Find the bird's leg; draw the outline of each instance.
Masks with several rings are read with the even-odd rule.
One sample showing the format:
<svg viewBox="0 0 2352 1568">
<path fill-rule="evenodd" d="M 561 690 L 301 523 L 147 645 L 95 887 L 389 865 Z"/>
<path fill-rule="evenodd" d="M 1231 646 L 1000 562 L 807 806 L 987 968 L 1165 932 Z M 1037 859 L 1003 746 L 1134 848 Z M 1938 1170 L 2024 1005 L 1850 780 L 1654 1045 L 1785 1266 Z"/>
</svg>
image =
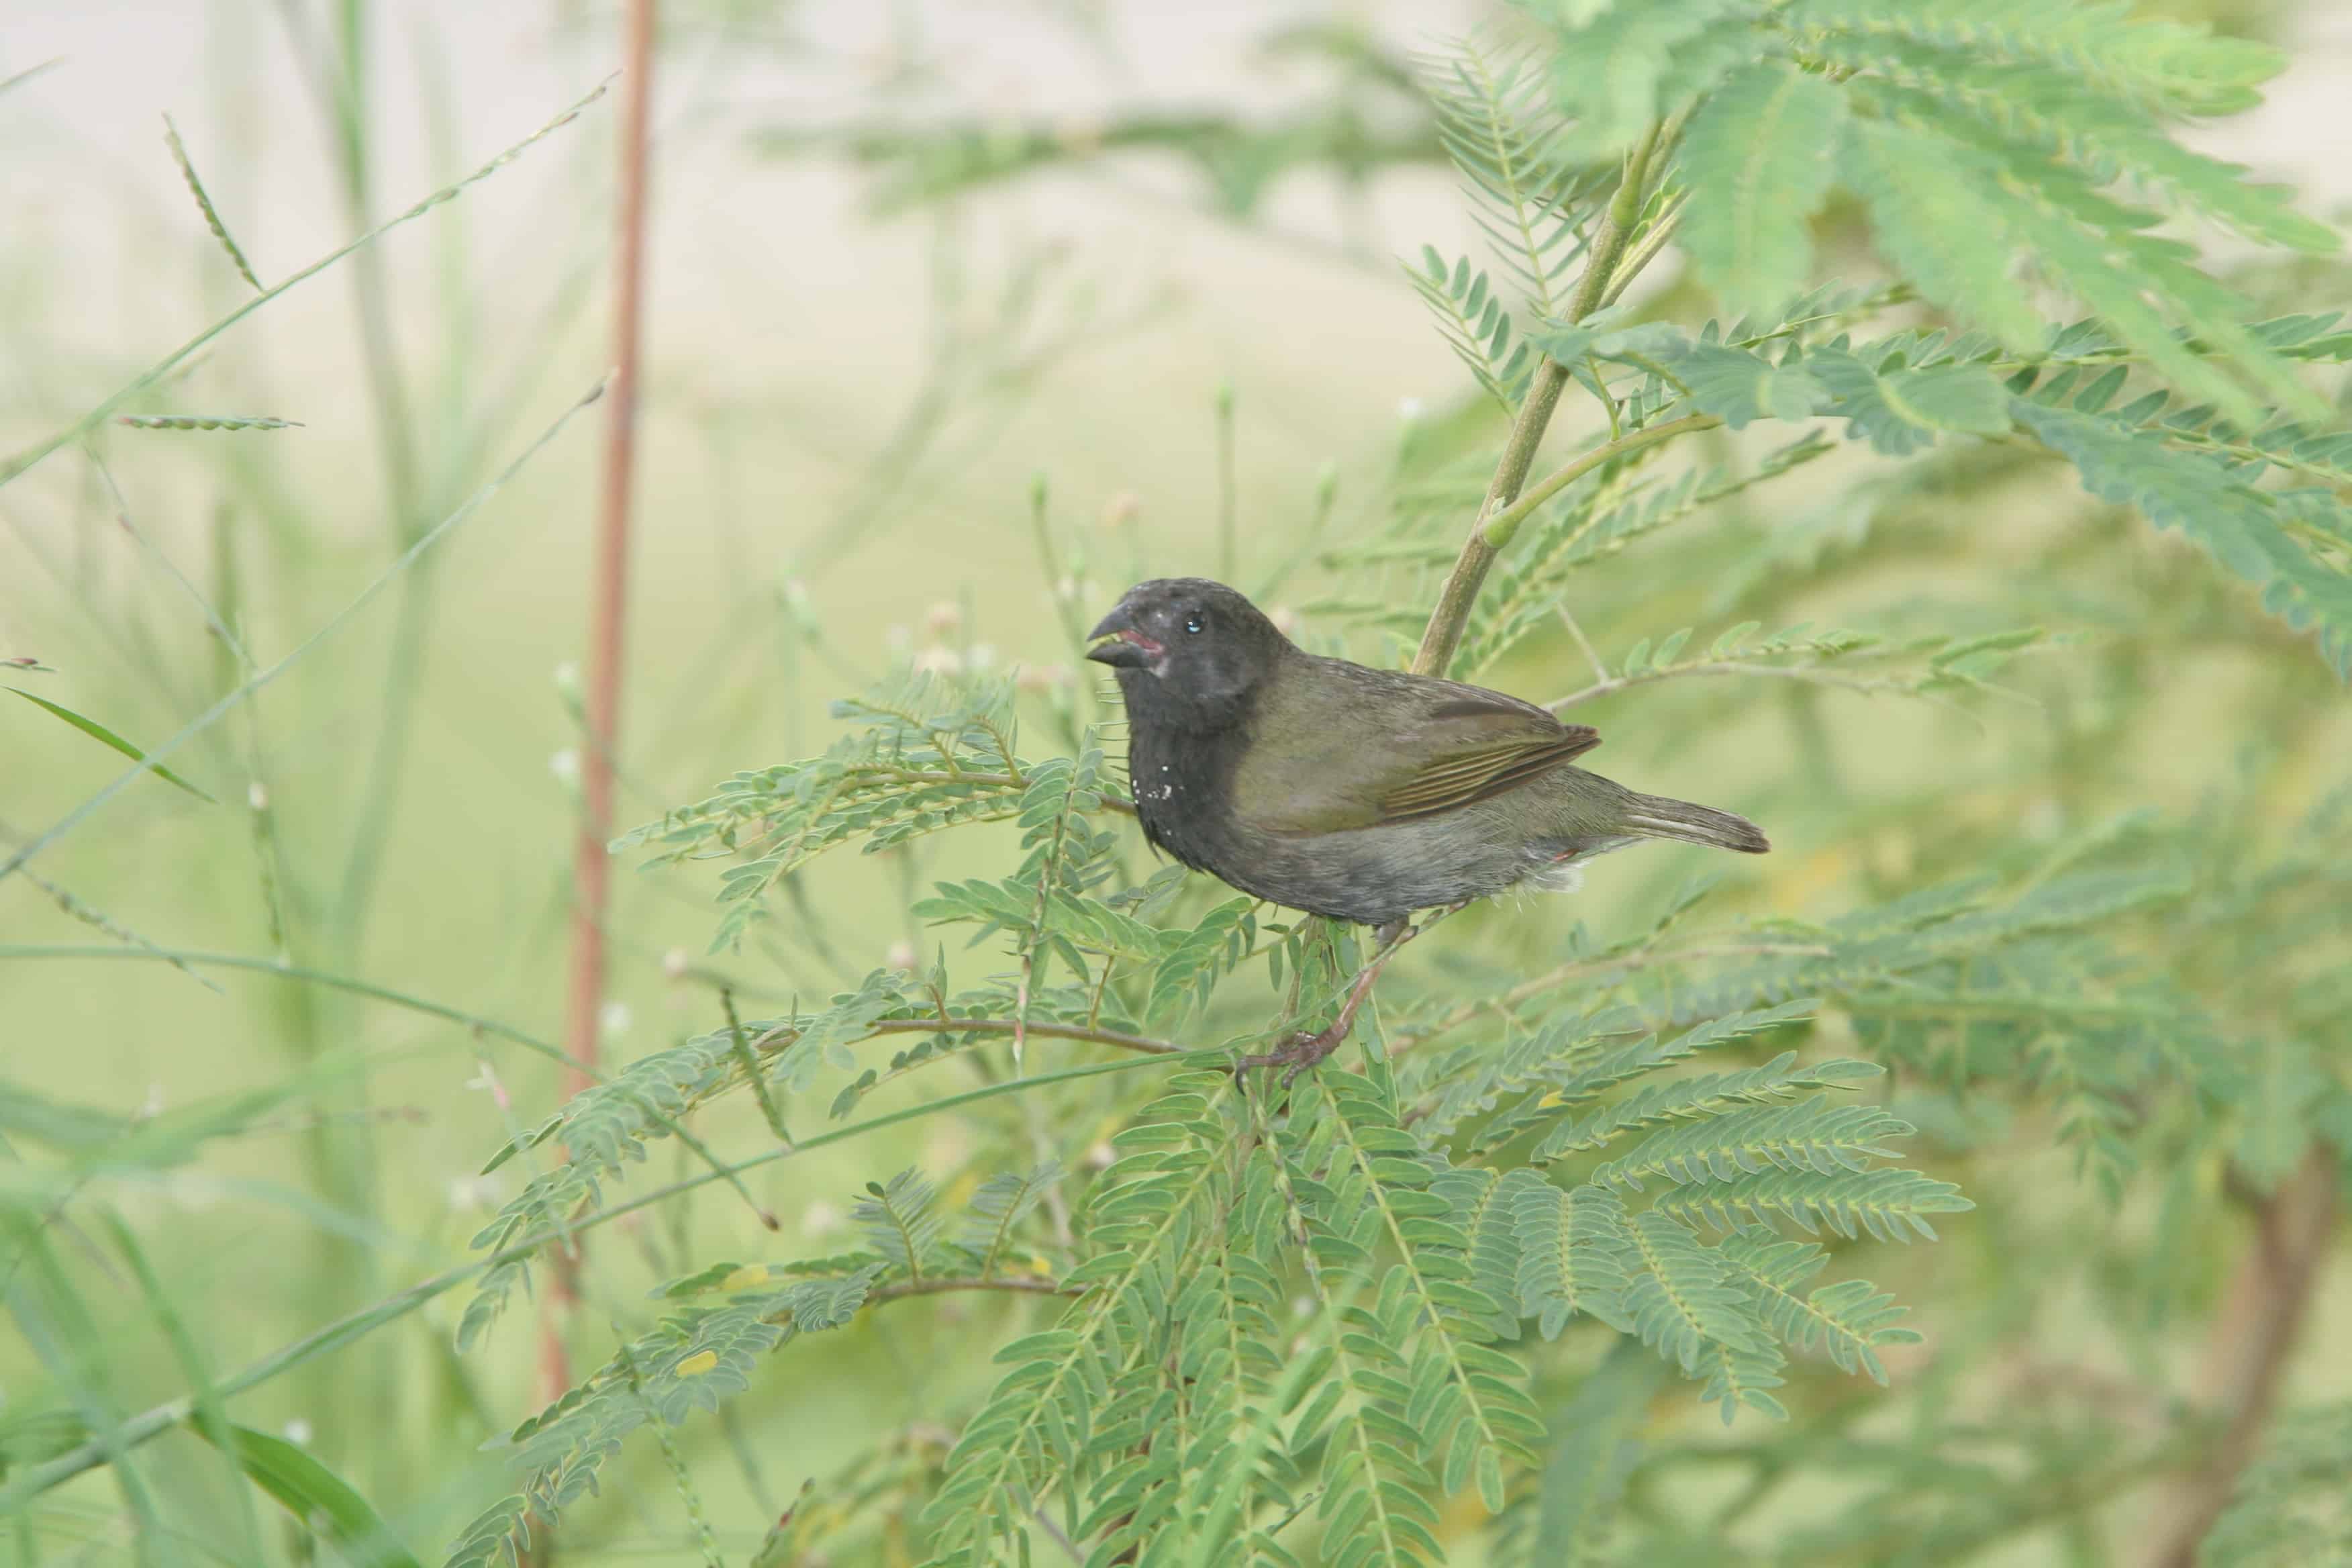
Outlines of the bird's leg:
<svg viewBox="0 0 2352 1568">
<path fill-rule="evenodd" d="M 1360 1007 L 1394 948 L 1391 948 L 1375 958 L 1357 977 L 1334 1023 L 1319 1032 L 1299 1031 L 1286 1045 L 1267 1053 L 1244 1057 L 1238 1064 L 1238 1068 L 1282 1066 L 1285 1069 L 1282 1081 L 1286 1088 L 1299 1073 L 1327 1058 L 1349 1036 Z"/>
<path fill-rule="evenodd" d="M 1300 1072 L 1319 1063 L 1348 1038 L 1357 1015 L 1382 969 L 1398 950 L 1419 932 L 1404 919 L 1378 929 L 1376 935 L 1381 943 L 1380 950 L 1356 978 L 1335 1021 L 1322 1031 L 1296 1033 L 1286 1045 L 1267 1053 L 1244 1058 L 1237 1065 L 1237 1071 L 1255 1067 L 1284 1067 L 1283 1085 L 1286 1088 Z"/>
</svg>

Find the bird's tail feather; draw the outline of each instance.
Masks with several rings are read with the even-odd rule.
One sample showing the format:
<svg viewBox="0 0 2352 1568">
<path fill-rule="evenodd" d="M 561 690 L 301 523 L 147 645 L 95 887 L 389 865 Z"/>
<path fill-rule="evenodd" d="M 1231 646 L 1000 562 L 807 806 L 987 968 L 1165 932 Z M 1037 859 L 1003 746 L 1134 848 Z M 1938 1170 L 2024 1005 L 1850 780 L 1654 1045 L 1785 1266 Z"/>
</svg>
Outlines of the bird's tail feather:
<svg viewBox="0 0 2352 1568">
<path fill-rule="evenodd" d="M 1770 848 L 1768 839 L 1752 823 L 1736 815 L 1671 798 L 1634 793 L 1626 800 L 1621 819 L 1623 830 L 1635 835 L 1679 840 L 1747 853 L 1765 853 Z"/>
</svg>

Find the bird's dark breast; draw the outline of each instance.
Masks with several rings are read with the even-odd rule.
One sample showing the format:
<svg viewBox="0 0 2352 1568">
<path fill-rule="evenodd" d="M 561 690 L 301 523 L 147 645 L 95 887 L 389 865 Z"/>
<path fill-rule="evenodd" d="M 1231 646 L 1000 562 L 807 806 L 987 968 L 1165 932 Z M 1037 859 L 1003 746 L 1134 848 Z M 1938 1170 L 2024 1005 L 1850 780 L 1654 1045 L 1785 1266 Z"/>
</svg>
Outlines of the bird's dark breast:
<svg viewBox="0 0 2352 1568">
<path fill-rule="evenodd" d="M 1234 705 L 1213 723 L 1172 721 L 1156 710 L 1155 693 L 1129 691 L 1130 721 L 1129 784 L 1147 839 L 1187 867 L 1207 871 L 1249 891 L 1245 872 L 1238 876 L 1241 851 L 1233 816 L 1233 780 L 1247 746 L 1252 706 L 1247 700 Z M 1138 685 L 1152 678 L 1132 677 Z"/>
</svg>

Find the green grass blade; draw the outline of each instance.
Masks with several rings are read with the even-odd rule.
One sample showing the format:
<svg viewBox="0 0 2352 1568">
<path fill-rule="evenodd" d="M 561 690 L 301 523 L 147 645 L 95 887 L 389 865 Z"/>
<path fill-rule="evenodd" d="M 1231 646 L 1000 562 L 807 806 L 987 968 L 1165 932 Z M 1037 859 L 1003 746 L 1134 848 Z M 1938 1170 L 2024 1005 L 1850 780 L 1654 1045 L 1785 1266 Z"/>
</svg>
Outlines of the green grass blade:
<svg viewBox="0 0 2352 1568">
<path fill-rule="evenodd" d="M 217 431 L 269 430 L 302 427 L 302 422 L 269 416 L 248 416 L 157 415 L 122 415 L 116 416 L 116 423 L 128 427 L 149 430 Z"/>
<path fill-rule="evenodd" d="M 136 958 L 258 973 L 291 982 L 312 984 L 359 995 L 464 1026 L 476 1035 L 500 1038 L 587 1074 L 593 1081 L 603 1081 L 603 1075 L 560 1047 L 510 1025 L 425 998 L 356 978 L 303 967 L 264 956 L 163 949 L 144 951 L 105 946 L 0 944 L 0 960 L 94 960 Z"/>
<path fill-rule="evenodd" d="M 47 700 L 14 687 L 5 688 L 94 739 L 137 762 L 147 763 L 147 753 L 98 721 Z M 155 763 L 151 769 L 158 777 L 211 804 L 217 804 L 215 798 L 180 775 Z"/>
<path fill-rule="evenodd" d="M 440 521 L 422 534 L 349 603 L 278 662 L 253 674 L 236 689 L 226 694 L 154 750 L 153 757 L 166 755 L 210 726 L 311 652 L 507 484 L 540 450 L 553 440 L 579 410 L 603 396 L 603 381 L 568 407 L 506 467 Z M 156 763 L 142 757 L 140 765 L 121 774 L 0 863 L 0 880 L 34 858 Z"/>
<path fill-rule="evenodd" d="M 538 142 L 568 124 L 608 89 L 611 78 L 536 131 L 462 179 L 430 195 L 410 207 L 255 297 L 201 332 L 97 405 L 72 425 L 0 465 L 0 486 L 4 486 L 64 446 L 83 440 L 131 400 L 165 378 L 207 344 L 257 310 L 404 224 L 457 197 L 467 188 L 496 173 Z"/>
<path fill-rule="evenodd" d="M 12 1224 L 12 1256 L 5 1283 L 0 1283 L 8 1310 L 24 1342 L 46 1373 L 70 1394 L 81 1423 L 96 1434 L 83 1447 L 110 1468 L 140 1542 L 151 1549 L 136 1555 L 141 1563 L 184 1561 L 175 1538 L 167 1533 L 152 1484 L 130 1452 L 136 1441 L 115 1414 L 106 1370 L 111 1363 L 89 1305 L 54 1254 L 45 1225 L 26 1216 Z"/>
<path fill-rule="evenodd" d="M 57 57 L 26 68 L 5 79 L 0 79 L 0 93 L 4 93 L 37 77 L 63 63 L 64 57 Z"/>
<path fill-rule="evenodd" d="M 227 1415 L 206 1358 L 131 1227 L 110 1209 L 102 1215 L 119 1250 L 128 1261 L 193 1390 L 194 1424 L 200 1434 L 219 1447 L 230 1441 L 234 1427 Z M 241 1546 L 247 1562 L 264 1562 L 258 1521 L 248 1493 L 240 1486 L 236 1489 Z"/>
<path fill-rule="evenodd" d="M 198 1435 L 228 1451 L 248 1478 L 302 1522 L 324 1534 L 354 1568 L 421 1568 L 420 1563 L 403 1546 L 366 1499 L 308 1453 L 290 1442 L 243 1426 L 230 1426 L 231 1444 L 226 1445 L 203 1422 L 193 1425 Z"/>
</svg>

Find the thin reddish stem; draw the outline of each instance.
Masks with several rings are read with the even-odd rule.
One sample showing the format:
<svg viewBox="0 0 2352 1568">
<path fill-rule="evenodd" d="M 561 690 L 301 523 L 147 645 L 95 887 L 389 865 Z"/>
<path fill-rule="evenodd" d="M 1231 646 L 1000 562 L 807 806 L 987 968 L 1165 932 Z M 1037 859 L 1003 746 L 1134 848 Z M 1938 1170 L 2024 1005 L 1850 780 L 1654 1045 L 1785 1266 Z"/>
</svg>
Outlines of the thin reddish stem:
<svg viewBox="0 0 2352 1568">
<path fill-rule="evenodd" d="M 631 503 L 635 469 L 646 235 L 648 139 L 656 0 L 628 0 L 620 123 L 614 321 L 615 364 L 607 401 L 607 431 L 593 572 L 581 810 L 575 844 L 572 939 L 566 1031 L 567 1049 L 579 1066 L 566 1071 L 567 1096 L 588 1087 L 599 1053 L 599 1028 L 604 992 L 614 777 L 624 655 Z M 559 1321 L 544 1325 L 540 1370 L 552 1399 L 569 1387 Z M 573 1280 L 560 1268 L 553 1295 L 559 1304 L 574 1299 Z"/>
</svg>

